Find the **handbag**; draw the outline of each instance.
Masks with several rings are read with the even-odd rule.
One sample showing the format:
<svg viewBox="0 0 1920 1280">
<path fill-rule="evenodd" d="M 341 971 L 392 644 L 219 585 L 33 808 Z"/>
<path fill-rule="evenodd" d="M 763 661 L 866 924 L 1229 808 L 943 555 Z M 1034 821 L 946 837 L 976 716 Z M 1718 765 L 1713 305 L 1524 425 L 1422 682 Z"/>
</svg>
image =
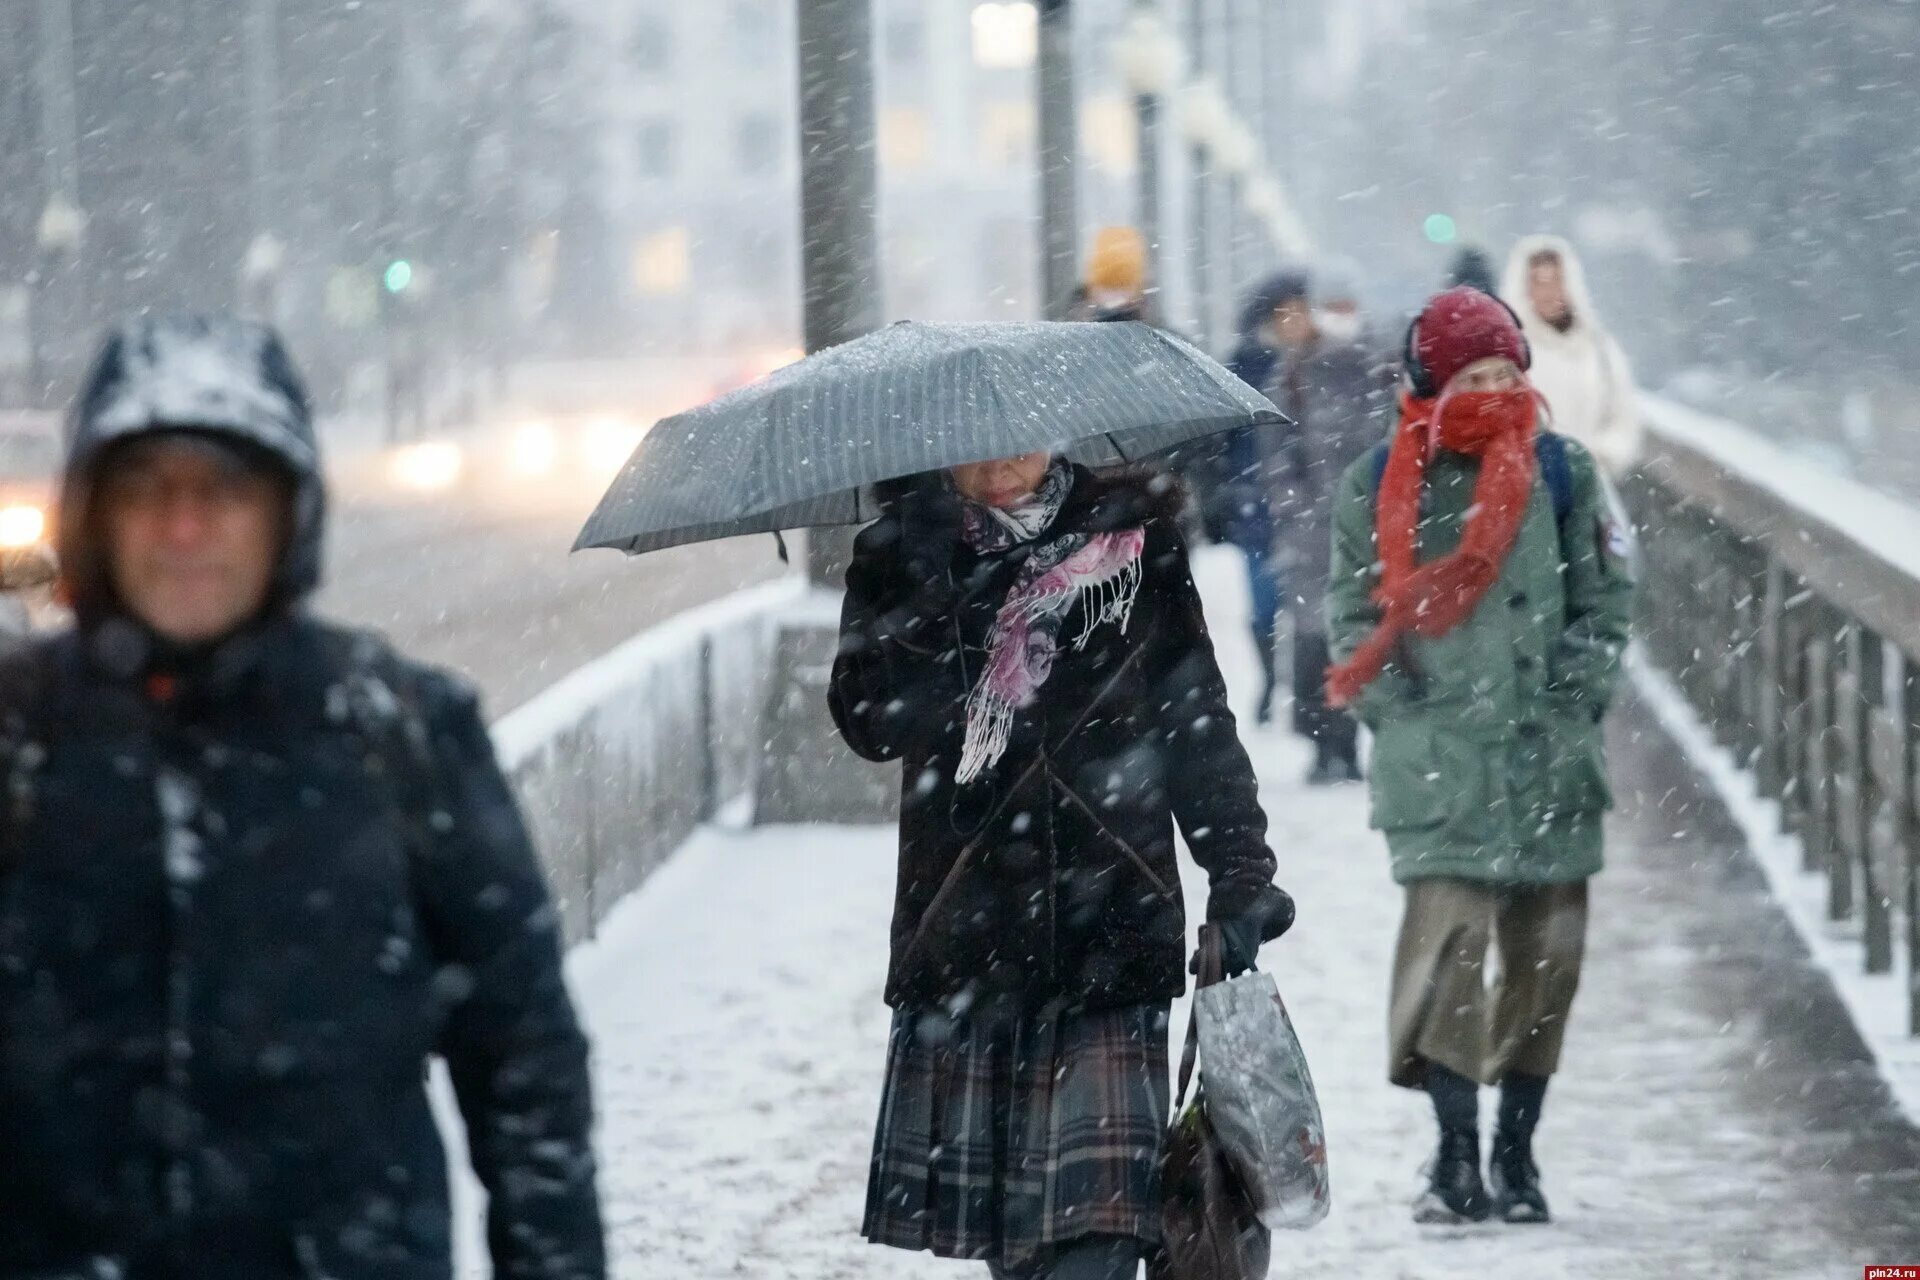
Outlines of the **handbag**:
<svg viewBox="0 0 1920 1280">
<path fill-rule="evenodd" d="M 1211 984 L 1196 991 L 1192 1019 L 1206 1066 L 1210 1119 L 1215 1135 L 1239 1173 L 1262 1222 L 1273 1230 L 1311 1228 L 1326 1217 L 1331 1203 L 1324 1124 L 1305 1056 L 1272 975 L 1254 971 Z"/>
<path fill-rule="evenodd" d="M 1269 1269 L 1271 1238 L 1247 1187 L 1216 1131 L 1208 1103 L 1205 1077 L 1187 1100 L 1200 1046 L 1197 993 L 1222 982 L 1224 974 L 1221 941 L 1214 926 L 1202 926 L 1195 1015 L 1190 1021 L 1181 1063 L 1174 1121 L 1160 1162 L 1162 1244 L 1148 1262 L 1148 1280 L 1262 1280 Z"/>
</svg>

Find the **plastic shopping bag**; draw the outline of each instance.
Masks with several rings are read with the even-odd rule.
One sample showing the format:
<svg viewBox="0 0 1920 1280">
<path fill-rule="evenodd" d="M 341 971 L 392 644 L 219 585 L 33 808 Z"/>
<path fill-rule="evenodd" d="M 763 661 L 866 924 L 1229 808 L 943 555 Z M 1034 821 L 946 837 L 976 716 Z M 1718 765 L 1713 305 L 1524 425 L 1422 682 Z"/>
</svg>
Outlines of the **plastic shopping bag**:
<svg viewBox="0 0 1920 1280">
<path fill-rule="evenodd" d="M 1208 1116 L 1219 1142 L 1236 1165 L 1262 1223 L 1273 1229 L 1306 1229 L 1323 1220 L 1331 1207 L 1324 1125 L 1306 1059 L 1272 975 L 1254 971 L 1235 978 L 1199 985 L 1193 1003 Z M 1208 964 L 1207 949 L 1220 946 L 1210 927 L 1202 931 L 1202 969 Z"/>
</svg>

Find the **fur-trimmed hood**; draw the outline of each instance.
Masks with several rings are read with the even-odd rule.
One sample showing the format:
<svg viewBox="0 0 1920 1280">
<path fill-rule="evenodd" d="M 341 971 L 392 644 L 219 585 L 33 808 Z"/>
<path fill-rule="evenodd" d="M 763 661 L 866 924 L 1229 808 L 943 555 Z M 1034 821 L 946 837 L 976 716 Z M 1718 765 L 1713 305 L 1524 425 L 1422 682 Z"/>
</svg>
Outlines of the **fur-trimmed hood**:
<svg viewBox="0 0 1920 1280">
<path fill-rule="evenodd" d="M 1516 243 L 1509 255 L 1501 288 L 1501 297 L 1513 307 L 1530 339 L 1544 332 L 1558 332 L 1533 308 L 1528 289 L 1528 264 L 1537 254 L 1552 253 L 1561 261 L 1565 288 L 1572 311 L 1572 331 L 1587 327 L 1597 331 L 1603 328 L 1594 306 L 1583 263 L 1569 241 L 1557 235 L 1538 234 L 1525 237 Z"/>
</svg>

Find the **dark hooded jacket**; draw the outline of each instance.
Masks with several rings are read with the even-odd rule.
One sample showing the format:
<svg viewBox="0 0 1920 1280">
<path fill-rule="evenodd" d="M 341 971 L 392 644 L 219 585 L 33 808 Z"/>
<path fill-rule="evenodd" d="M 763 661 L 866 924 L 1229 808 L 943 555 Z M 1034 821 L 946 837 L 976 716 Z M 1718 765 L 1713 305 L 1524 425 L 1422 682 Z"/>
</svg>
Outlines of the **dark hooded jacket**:
<svg viewBox="0 0 1920 1280">
<path fill-rule="evenodd" d="M 956 782 L 968 695 L 984 661 L 989 630 L 1023 559 L 1022 551 L 983 557 L 957 541 L 926 555 L 919 546 L 917 496 L 906 499 L 856 538 L 830 695 L 832 712 L 846 741 L 864 758 L 903 764 L 899 868 L 886 999 L 896 1007 L 968 1009 L 985 1002 L 1096 1008 L 1170 1000 L 1185 987 L 1184 911 L 1174 838 L 1175 823 L 1211 880 L 1208 917 L 1257 916 L 1269 937 L 1291 920 L 1290 901 L 1271 884 L 1275 868 L 1253 771 L 1236 731 L 1176 522 L 1143 482 L 1102 480 L 1080 469 L 1073 490 L 1048 535 L 1144 527 L 1143 575 L 1129 624 L 1095 626 L 1082 649 L 1065 642 L 1033 705 L 1017 713 L 1007 751 L 988 773 L 965 785 Z M 1081 634 L 1083 603 L 1062 624 L 1063 638 Z"/>
<path fill-rule="evenodd" d="M 283 352 L 267 330 L 225 321 L 145 321 L 110 342 L 74 415 L 61 542 L 80 624 L 0 661 L 0 765 L 10 799 L 0 823 L 0 1277 L 425 1280 L 451 1275 L 448 1176 L 424 1081 L 429 1053 L 444 1055 L 465 1119 L 474 1168 L 488 1189 L 495 1276 L 595 1278 L 604 1272 L 592 1157 L 586 1049 L 562 982 L 559 928 L 539 868 L 471 693 L 450 678 L 403 661 L 375 639 L 316 623 L 299 606 L 318 581 L 324 500 L 307 404 Z M 294 485 L 292 533 L 264 616 L 205 651 L 173 652 L 122 613 L 104 579 L 89 501 L 102 453 L 121 441 L 183 427 L 273 460 Z"/>
<path fill-rule="evenodd" d="M 1207 496 L 1207 522 L 1210 536 L 1218 541 L 1229 542 L 1251 553 L 1263 554 L 1273 548 L 1276 526 L 1262 474 L 1261 460 L 1268 433 L 1254 427 L 1240 427 L 1228 433 L 1217 449 L 1218 466 Z M 1307 297 L 1309 284 L 1304 273 L 1284 270 L 1263 281 L 1244 300 L 1237 325 L 1237 343 L 1225 366 L 1246 384 L 1272 399 L 1271 383 L 1282 354 L 1270 331 L 1275 310 L 1288 299 Z"/>
</svg>

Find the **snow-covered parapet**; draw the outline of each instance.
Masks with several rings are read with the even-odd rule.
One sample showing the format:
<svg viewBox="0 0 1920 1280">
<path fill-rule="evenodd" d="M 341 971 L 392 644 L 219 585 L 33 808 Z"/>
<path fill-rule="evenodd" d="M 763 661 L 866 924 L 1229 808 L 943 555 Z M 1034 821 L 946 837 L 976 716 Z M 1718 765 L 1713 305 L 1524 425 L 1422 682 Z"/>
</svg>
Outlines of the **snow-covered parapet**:
<svg viewBox="0 0 1920 1280">
<path fill-rule="evenodd" d="M 1920 907 L 1910 891 L 1920 877 L 1920 509 L 1814 466 L 1728 421 L 1648 397 L 1646 455 L 1627 487 L 1647 565 L 1638 627 L 1640 687 L 1748 829 L 1748 840 L 1815 955 L 1828 963 L 1863 1035 L 1911 1105 L 1920 1095 Z M 1775 836 L 1783 830 L 1796 849 L 1789 854 Z"/>
<path fill-rule="evenodd" d="M 1847 477 L 1822 470 L 1739 425 L 1656 397 L 1642 397 L 1643 416 L 1651 437 L 1647 468 L 1659 479 L 1668 480 L 1800 574 L 1824 583 L 1823 593 L 1911 653 L 1920 648 L 1920 509 Z"/>
<path fill-rule="evenodd" d="M 567 677 L 493 726 L 496 749 L 527 814 L 572 940 L 587 937 L 610 906 L 644 880 L 699 825 L 751 790 L 776 617 L 804 595 L 804 580 L 788 578 L 738 592 L 650 629 Z"/>
</svg>

